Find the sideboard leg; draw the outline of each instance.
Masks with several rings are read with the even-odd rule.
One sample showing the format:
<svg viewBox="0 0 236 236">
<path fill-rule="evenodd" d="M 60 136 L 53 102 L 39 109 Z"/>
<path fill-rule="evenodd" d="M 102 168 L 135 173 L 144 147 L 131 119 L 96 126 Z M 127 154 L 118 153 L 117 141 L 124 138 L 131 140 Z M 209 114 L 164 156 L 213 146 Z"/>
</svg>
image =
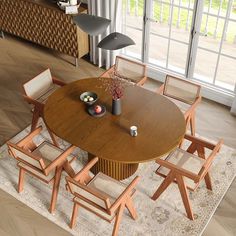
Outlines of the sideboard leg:
<svg viewBox="0 0 236 236">
<path fill-rule="evenodd" d="M 79 58 L 75 57 L 75 67 L 78 67 L 78 59 Z"/>
<path fill-rule="evenodd" d="M 4 39 L 5 37 L 4 36 L 4 32 L 2 31 L 0 31 L 0 35 L 2 35 L 0 37 Z"/>
</svg>

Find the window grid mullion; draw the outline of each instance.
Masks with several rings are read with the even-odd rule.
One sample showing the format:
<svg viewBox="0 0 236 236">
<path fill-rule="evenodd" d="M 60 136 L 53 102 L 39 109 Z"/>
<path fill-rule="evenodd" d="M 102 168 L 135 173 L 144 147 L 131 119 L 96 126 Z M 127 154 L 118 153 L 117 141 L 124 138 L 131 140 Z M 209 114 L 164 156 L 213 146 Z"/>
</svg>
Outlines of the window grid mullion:
<svg viewBox="0 0 236 236">
<path fill-rule="evenodd" d="M 218 68 L 221 54 L 223 43 L 226 35 L 228 18 L 229 18 L 232 6 L 233 0 L 229 0 L 228 5 L 227 12 L 226 14 L 224 26 L 221 38 L 219 50 L 218 54 L 217 61 L 214 74 L 213 83 L 214 84 L 215 84 Z"/>
<path fill-rule="evenodd" d="M 169 33 L 167 52 L 166 64 L 166 68 L 168 68 L 169 60 L 170 43 L 171 34 L 172 26 L 173 15 L 173 11 L 174 5 L 173 7 L 174 0 L 172 0 L 172 4 L 170 6 L 170 12 L 169 27 Z"/>
</svg>

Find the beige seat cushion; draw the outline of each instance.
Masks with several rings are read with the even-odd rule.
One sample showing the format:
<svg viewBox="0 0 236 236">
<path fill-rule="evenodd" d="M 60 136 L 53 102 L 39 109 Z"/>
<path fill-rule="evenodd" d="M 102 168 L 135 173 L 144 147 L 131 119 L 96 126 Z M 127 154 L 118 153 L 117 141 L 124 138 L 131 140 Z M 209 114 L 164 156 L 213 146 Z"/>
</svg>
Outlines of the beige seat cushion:
<svg viewBox="0 0 236 236">
<path fill-rule="evenodd" d="M 100 172 L 89 182 L 89 183 L 83 190 L 83 188 L 72 183 L 70 184 L 73 189 L 74 192 L 77 193 L 83 197 L 93 202 L 99 206 L 105 209 L 107 209 L 106 204 L 104 200 L 90 193 L 89 190 L 90 189 L 94 190 L 105 198 L 109 198 L 110 203 L 112 204 L 121 194 L 125 189 L 127 186 L 124 184 Z M 88 190 L 85 189 L 87 188 Z"/>
<path fill-rule="evenodd" d="M 198 174 L 203 165 L 205 161 L 205 160 L 195 155 L 189 153 L 181 149 L 177 148 L 177 149 L 165 158 L 162 157 L 161 159 L 165 159 L 167 161 L 175 165 L 191 172 L 195 174 Z M 186 177 L 184 177 L 185 182 L 188 187 L 192 189 L 194 189 L 196 185 L 193 180 Z M 161 166 L 158 170 L 159 173 L 165 176 L 167 176 L 168 175 L 170 171 L 168 168 Z"/>
<path fill-rule="evenodd" d="M 173 98 L 166 96 L 166 97 L 178 106 L 181 111 L 185 114 L 185 112 L 192 106 L 188 104 Z"/>
<path fill-rule="evenodd" d="M 64 152 L 63 150 L 57 147 L 50 143 L 45 141 L 46 142 L 41 143 L 32 153 L 37 156 L 42 157 L 46 166 L 52 162 L 60 155 Z M 69 155 L 67 158 L 68 161 L 71 161 L 74 157 L 75 156 Z"/>
<path fill-rule="evenodd" d="M 34 169 L 26 164 L 22 162 L 20 162 L 19 161 L 18 166 L 25 169 L 29 172 L 46 181 L 47 182 L 49 182 L 54 178 L 55 174 L 55 169 L 49 173 L 49 175 L 47 176 L 41 171 L 40 170 L 38 171 Z"/>
<path fill-rule="evenodd" d="M 46 91 L 42 91 L 42 93 L 40 93 L 40 95 L 36 98 L 35 98 L 38 102 L 42 103 L 46 103 L 48 97 L 59 88 L 60 88 L 60 86 L 56 84 L 51 84 L 51 85 Z"/>
<path fill-rule="evenodd" d="M 106 175 L 101 172 L 99 172 L 90 182 L 88 185 L 90 188 L 94 189 L 99 192 L 105 195 L 109 198 L 111 204 L 113 204 L 116 199 L 120 196 L 125 189 L 128 186 Z"/>
<path fill-rule="evenodd" d="M 46 142 L 42 142 L 32 153 L 37 156 L 41 157 L 43 159 L 46 166 L 48 165 L 52 162 L 65 151 L 57 147 L 50 143 L 45 141 Z M 27 170 L 32 173 L 48 182 L 55 176 L 55 169 L 48 174 L 50 175 L 46 176 L 43 172 L 44 171 L 38 171 L 25 164 L 19 161 L 18 166 L 23 168 Z M 69 155 L 67 158 L 68 161 L 71 161 L 74 157 L 75 156 Z"/>
</svg>

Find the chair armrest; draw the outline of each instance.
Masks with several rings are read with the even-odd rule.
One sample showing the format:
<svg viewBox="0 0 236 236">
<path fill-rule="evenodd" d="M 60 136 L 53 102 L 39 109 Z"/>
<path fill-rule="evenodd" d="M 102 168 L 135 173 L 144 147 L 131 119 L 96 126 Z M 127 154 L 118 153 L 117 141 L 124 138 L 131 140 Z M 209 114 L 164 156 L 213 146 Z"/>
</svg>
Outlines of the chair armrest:
<svg viewBox="0 0 236 236">
<path fill-rule="evenodd" d="M 17 142 L 17 143 L 16 145 L 20 147 L 26 146 L 27 144 L 28 143 L 32 141 L 32 139 L 42 131 L 42 126 L 39 126 L 38 128 L 33 131 L 21 140 Z"/>
<path fill-rule="evenodd" d="M 164 84 L 162 84 L 156 91 L 156 93 L 161 94 L 163 94 L 164 88 Z"/>
<path fill-rule="evenodd" d="M 207 148 L 211 150 L 213 150 L 215 148 L 216 144 L 213 144 L 205 140 L 203 140 L 197 137 L 193 136 L 189 134 L 185 134 L 184 139 L 188 140 L 195 144 L 199 145 L 205 148 Z"/>
<path fill-rule="evenodd" d="M 27 96 L 28 95 L 23 95 L 24 100 L 25 100 L 29 103 L 34 105 L 38 107 L 43 107 L 44 105 L 31 97 Z"/>
<path fill-rule="evenodd" d="M 139 86 L 143 86 L 145 83 L 147 79 L 147 77 L 145 76 L 136 84 Z"/>
<path fill-rule="evenodd" d="M 210 167 L 216 155 L 219 151 L 223 143 L 223 139 L 220 139 L 218 143 L 217 143 L 212 151 L 208 157 L 200 170 L 198 174 L 200 177 L 200 179 L 203 179 L 208 171 L 208 170 Z"/>
<path fill-rule="evenodd" d="M 84 168 L 82 169 L 75 175 L 74 180 L 77 181 L 78 181 L 86 175 L 88 175 L 89 170 L 98 162 L 98 157 L 94 157 L 96 158 L 93 158 L 90 162 L 86 164 Z"/>
<path fill-rule="evenodd" d="M 68 148 L 60 155 L 53 161 L 43 170 L 45 174 L 46 175 L 47 175 L 54 169 L 59 166 L 62 166 L 64 163 L 66 159 L 76 147 L 72 145 Z"/>
<path fill-rule="evenodd" d="M 122 193 L 112 205 L 110 209 L 109 209 L 111 213 L 115 211 L 121 204 L 123 202 L 127 199 L 126 198 L 130 197 L 130 195 L 132 191 L 135 187 L 140 179 L 139 175 L 138 177 L 137 175 L 132 181 Z"/>
<path fill-rule="evenodd" d="M 156 163 L 167 168 L 176 172 L 181 175 L 183 175 L 195 181 L 195 182 L 199 181 L 199 176 L 187 170 L 180 167 L 178 167 L 175 165 L 165 160 L 159 159 L 158 160 L 157 158 Z"/>
<path fill-rule="evenodd" d="M 107 70 L 101 75 L 99 76 L 101 77 L 110 78 L 110 72 L 111 74 L 114 70 L 115 69 L 115 65 L 112 66 L 112 67 Z"/>
<path fill-rule="evenodd" d="M 56 85 L 62 86 L 66 85 L 66 83 L 62 81 L 57 79 L 58 78 L 52 77 L 52 79 L 53 83 L 58 84 Z"/>
</svg>

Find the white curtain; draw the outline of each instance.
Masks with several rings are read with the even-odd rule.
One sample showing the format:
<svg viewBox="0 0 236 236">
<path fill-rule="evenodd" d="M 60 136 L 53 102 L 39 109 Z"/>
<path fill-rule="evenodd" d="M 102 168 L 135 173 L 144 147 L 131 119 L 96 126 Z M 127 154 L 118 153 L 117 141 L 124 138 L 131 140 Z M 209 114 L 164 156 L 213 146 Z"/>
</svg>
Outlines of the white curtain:
<svg viewBox="0 0 236 236">
<path fill-rule="evenodd" d="M 236 116 L 236 94 L 231 108 L 231 113 Z"/>
<path fill-rule="evenodd" d="M 87 0 L 88 4 L 88 13 L 92 15 L 100 16 L 111 20 L 111 24 L 103 34 L 98 36 L 91 36 L 90 39 L 90 58 L 91 62 L 99 66 L 100 67 L 104 65 L 106 69 L 110 68 L 114 63 L 115 61 L 115 57 L 119 52 L 119 50 L 113 51 L 104 50 L 97 47 L 97 44 L 106 36 L 115 31 L 120 32 L 121 28 L 121 21 L 117 20 L 115 23 L 115 14 L 117 14 L 116 20 L 117 19 L 121 19 L 122 15 L 122 0 L 116 0 L 117 2 L 117 9 L 115 0 Z"/>
</svg>

